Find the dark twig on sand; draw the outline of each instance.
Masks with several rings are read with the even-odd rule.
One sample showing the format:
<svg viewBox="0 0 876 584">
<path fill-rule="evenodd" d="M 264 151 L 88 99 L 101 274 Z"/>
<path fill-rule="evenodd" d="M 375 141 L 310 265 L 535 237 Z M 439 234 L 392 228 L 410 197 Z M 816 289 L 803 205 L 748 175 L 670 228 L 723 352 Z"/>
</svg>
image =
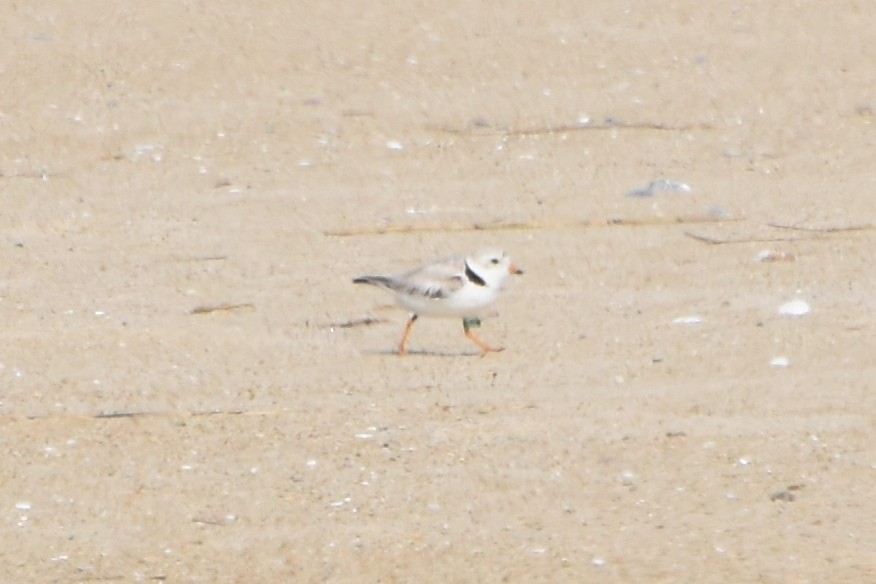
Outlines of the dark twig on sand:
<svg viewBox="0 0 876 584">
<path fill-rule="evenodd" d="M 214 312 L 219 311 L 228 311 L 246 308 L 254 308 L 253 303 L 226 303 L 226 304 L 198 306 L 190 311 L 190 314 L 194 315 Z"/>
<path fill-rule="evenodd" d="M 376 324 L 388 322 L 388 319 L 367 316 L 362 318 L 346 320 L 347 321 L 336 322 L 320 325 L 319 328 L 327 329 L 340 328 L 352 328 L 362 326 L 370 326 Z"/>
</svg>

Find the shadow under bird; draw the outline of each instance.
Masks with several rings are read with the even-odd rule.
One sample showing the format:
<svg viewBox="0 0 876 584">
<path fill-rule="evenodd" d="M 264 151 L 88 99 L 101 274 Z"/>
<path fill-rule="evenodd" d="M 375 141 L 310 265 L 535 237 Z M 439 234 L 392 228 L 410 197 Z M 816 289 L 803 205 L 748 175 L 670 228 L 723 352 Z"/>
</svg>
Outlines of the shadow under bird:
<svg viewBox="0 0 876 584">
<path fill-rule="evenodd" d="M 494 303 L 508 276 L 523 273 L 502 250 L 484 250 L 466 257 L 453 257 L 438 260 L 396 276 L 363 276 L 353 279 L 353 283 L 373 285 L 393 293 L 396 303 L 411 312 L 397 350 L 401 356 L 407 354 L 407 341 L 414 323 L 420 316 L 451 317 L 462 317 L 464 334 L 481 349 L 482 355 L 503 350 L 499 348 L 493 348 L 474 334 L 471 329 L 480 326 L 480 320 Z"/>
</svg>

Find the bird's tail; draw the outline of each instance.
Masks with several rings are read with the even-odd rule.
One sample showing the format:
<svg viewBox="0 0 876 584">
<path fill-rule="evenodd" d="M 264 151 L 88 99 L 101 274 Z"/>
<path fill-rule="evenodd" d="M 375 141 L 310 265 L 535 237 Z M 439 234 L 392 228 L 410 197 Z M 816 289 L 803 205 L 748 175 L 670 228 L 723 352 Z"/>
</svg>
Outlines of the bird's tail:
<svg viewBox="0 0 876 584">
<path fill-rule="evenodd" d="M 392 278 L 385 276 L 363 276 L 352 279 L 353 283 L 358 284 L 367 284 L 389 289 L 392 289 Z"/>
</svg>

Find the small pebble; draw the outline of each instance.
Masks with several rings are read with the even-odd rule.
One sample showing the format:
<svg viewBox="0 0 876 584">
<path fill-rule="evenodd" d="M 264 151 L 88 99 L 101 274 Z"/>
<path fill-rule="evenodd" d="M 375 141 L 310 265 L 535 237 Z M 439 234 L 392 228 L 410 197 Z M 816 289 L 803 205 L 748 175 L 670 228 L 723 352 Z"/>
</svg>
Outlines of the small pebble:
<svg viewBox="0 0 876 584">
<path fill-rule="evenodd" d="M 777 491 L 770 494 L 770 500 L 776 502 L 774 501 L 792 502 L 796 499 L 795 495 L 785 490 Z"/>
</svg>

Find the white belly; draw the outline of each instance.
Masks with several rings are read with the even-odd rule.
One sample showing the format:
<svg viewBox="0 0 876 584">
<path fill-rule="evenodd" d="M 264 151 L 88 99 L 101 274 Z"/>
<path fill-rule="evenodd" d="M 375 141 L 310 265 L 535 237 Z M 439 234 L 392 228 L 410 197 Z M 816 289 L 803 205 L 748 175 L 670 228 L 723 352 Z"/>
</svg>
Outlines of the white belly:
<svg viewBox="0 0 876 584">
<path fill-rule="evenodd" d="M 396 294 L 396 302 L 401 306 L 410 311 L 419 315 L 443 317 L 474 317 L 483 316 L 485 312 L 495 301 L 497 295 L 495 290 L 489 287 L 479 287 L 469 286 L 448 297 L 431 299 L 425 297 Z"/>
</svg>

